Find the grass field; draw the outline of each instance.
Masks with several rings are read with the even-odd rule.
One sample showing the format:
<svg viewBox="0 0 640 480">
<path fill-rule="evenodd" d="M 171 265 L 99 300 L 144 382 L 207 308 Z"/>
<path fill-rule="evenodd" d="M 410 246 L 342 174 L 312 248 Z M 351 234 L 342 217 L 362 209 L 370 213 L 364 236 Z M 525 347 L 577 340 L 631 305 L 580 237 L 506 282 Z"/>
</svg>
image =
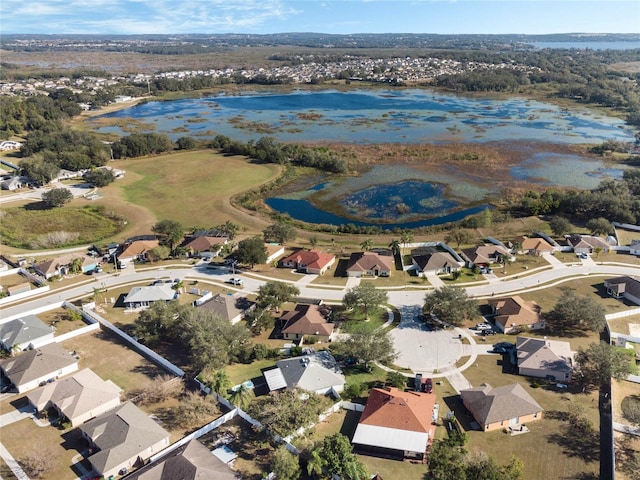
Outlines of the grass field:
<svg viewBox="0 0 640 480">
<path fill-rule="evenodd" d="M 233 196 L 262 184 L 277 176 L 280 170 L 278 165 L 251 163 L 243 157 L 222 155 L 209 150 L 170 154 L 157 157 L 114 162 L 115 167 L 127 170 L 127 176 L 134 174 L 130 180 L 123 179 L 122 188 L 125 199 L 130 203 L 144 208 L 151 212 L 156 219 L 170 219 L 179 221 L 189 227 L 197 225 L 209 227 L 229 221 L 250 226 L 258 223 L 247 215 L 238 223 L 239 212 L 231 207 L 229 199 Z"/>
<path fill-rule="evenodd" d="M 502 356 L 479 356 L 475 365 L 463 372 L 474 387 L 486 382 L 495 387 L 519 382 L 525 389 L 545 409 L 542 420 L 528 423 L 529 433 L 512 437 L 500 431 L 487 432 L 467 430 L 469 440 L 468 449 L 472 452 L 484 451 L 501 464 L 507 463 L 513 454 L 524 462 L 524 478 L 531 479 L 564 478 L 591 478 L 586 475 L 597 473 L 599 468 L 599 440 L 598 429 L 599 421 L 597 392 L 586 394 L 562 391 L 547 387 L 531 388 L 531 379 L 505 372 Z M 591 422 L 595 429 L 593 433 L 577 438 L 569 432 L 568 423 L 563 417 L 564 413 L 576 406 L 583 407 L 585 415 Z M 455 411 L 464 428 L 468 428 L 469 420 L 458 396 L 452 396 L 444 399 L 447 406 Z"/>
<path fill-rule="evenodd" d="M 90 368 L 104 380 L 111 380 L 125 391 L 137 389 L 159 375 L 167 373 L 119 341 L 115 335 L 107 331 L 100 330 L 63 342 L 63 347 L 69 351 L 76 351 L 80 357 L 79 368 Z"/>
<path fill-rule="evenodd" d="M 5 244 L 14 247 L 26 249 L 54 248 L 91 243 L 113 236 L 121 230 L 122 224 L 117 218 L 109 218 L 102 209 L 95 205 L 80 207 L 71 205 L 59 208 L 49 209 L 32 209 L 30 203 L 22 207 L 16 207 L 3 210 L 2 222 L 0 222 L 0 234 Z"/>
</svg>

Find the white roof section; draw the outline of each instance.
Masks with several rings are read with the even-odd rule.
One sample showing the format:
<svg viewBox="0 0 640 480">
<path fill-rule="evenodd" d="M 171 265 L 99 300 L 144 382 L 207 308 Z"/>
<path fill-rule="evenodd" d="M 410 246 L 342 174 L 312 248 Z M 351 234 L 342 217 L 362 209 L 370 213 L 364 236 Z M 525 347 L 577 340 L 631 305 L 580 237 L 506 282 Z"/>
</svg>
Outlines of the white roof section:
<svg viewBox="0 0 640 480">
<path fill-rule="evenodd" d="M 133 287 L 123 301 L 125 303 L 130 303 L 164 301 L 168 301 L 173 300 L 176 296 L 176 292 L 170 284 L 165 283 L 161 285 L 143 286 Z"/>
<path fill-rule="evenodd" d="M 357 428 L 351 443 L 356 444 L 372 446 L 404 451 L 419 452 L 425 452 L 428 441 L 428 433 L 403 430 L 364 424 L 360 423 Z"/>
<path fill-rule="evenodd" d="M 279 368 L 268 370 L 263 373 L 268 385 L 270 391 L 278 390 L 287 387 L 287 384 L 282 372 Z"/>
</svg>

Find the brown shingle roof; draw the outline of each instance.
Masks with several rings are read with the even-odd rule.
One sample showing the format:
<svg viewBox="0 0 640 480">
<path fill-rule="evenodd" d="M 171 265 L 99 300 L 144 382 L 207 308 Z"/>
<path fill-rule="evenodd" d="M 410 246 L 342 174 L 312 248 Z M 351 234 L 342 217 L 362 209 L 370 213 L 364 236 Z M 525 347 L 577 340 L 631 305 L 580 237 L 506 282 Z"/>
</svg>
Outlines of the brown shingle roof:
<svg viewBox="0 0 640 480">
<path fill-rule="evenodd" d="M 355 252 L 351 254 L 346 271 L 371 271 L 377 269 L 384 271 L 391 271 L 393 267 L 394 261 L 393 257 L 389 256 L 380 255 L 374 252 Z"/>
<path fill-rule="evenodd" d="M 333 332 L 334 324 L 328 323 L 316 305 L 298 304 L 293 311 L 285 311 L 280 319 L 283 324 L 282 332 L 288 334 L 311 335 L 316 335 L 329 336 Z"/>
<path fill-rule="evenodd" d="M 300 250 L 280 261 L 283 263 L 292 263 L 297 266 L 304 265 L 308 268 L 316 270 L 322 270 L 329 264 L 335 260 L 335 255 L 334 255 L 316 250 Z"/>
<path fill-rule="evenodd" d="M 497 315 L 494 320 L 504 327 L 514 325 L 531 325 L 540 321 L 540 307 L 534 302 L 528 302 L 524 300 L 519 296 L 513 296 L 515 297 L 490 299 L 488 303 L 495 308 Z"/>
<path fill-rule="evenodd" d="M 391 387 L 386 389 L 376 388 L 372 389 L 359 423 L 395 429 L 429 433 L 431 426 L 433 410 L 435 405 L 435 395 L 420 392 L 404 391 Z"/>
</svg>

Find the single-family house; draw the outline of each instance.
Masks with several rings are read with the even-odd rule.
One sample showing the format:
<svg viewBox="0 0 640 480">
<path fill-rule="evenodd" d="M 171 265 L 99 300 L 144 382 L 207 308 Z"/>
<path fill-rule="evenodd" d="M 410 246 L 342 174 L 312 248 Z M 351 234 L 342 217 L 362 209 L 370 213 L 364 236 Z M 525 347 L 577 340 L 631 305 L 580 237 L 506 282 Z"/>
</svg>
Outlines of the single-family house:
<svg viewBox="0 0 640 480">
<path fill-rule="evenodd" d="M 285 258 L 280 261 L 280 266 L 284 268 L 292 268 L 308 274 L 322 275 L 335 263 L 336 257 L 334 255 L 316 250 L 298 250 L 291 255 Z"/>
<path fill-rule="evenodd" d="M 319 305 L 301 304 L 297 304 L 294 310 L 288 311 L 284 311 L 279 320 L 280 329 L 284 339 L 289 340 L 299 340 L 306 336 L 314 336 L 317 340 L 326 342 L 331 341 L 335 325 L 326 320 L 326 316 L 328 312 L 328 307 Z"/>
<path fill-rule="evenodd" d="M 236 480 L 236 473 L 224 462 L 220 460 L 207 448 L 194 439 L 181 446 L 172 450 L 158 459 L 124 477 L 125 480 Z"/>
<path fill-rule="evenodd" d="M 167 302 L 174 300 L 178 298 L 178 292 L 172 288 L 172 284 L 167 283 L 163 283 L 158 285 L 142 286 L 133 287 L 123 301 L 126 308 L 134 309 L 148 307 L 153 303 L 160 301 Z"/>
<path fill-rule="evenodd" d="M 186 238 L 180 246 L 187 250 L 190 256 L 198 257 L 208 259 L 217 256 L 229 239 L 228 235 L 198 235 Z"/>
<path fill-rule="evenodd" d="M 1 142 L 0 143 L 0 151 L 5 151 L 18 150 L 22 147 L 22 143 L 20 142 L 9 140 L 5 140 Z"/>
<path fill-rule="evenodd" d="M 4 177 L 0 182 L 0 188 L 4 190 L 14 191 L 22 188 L 25 182 L 22 176 L 13 175 L 12 176 Z"/>
<path fill-rule="evenodd" d="M 422 247 L 411 251 L 412 262 L 418 276 L 424 276 L 428 274 L 449 274 L 459 270 L 461 266 L 455 258 L 448 252 L 439 251 L 436 247 Z"/>
<path fill-rule="evenodd" d="M 630 246 L 630 251 L 629 251 L 631 255 L 640 256 L 640 239 L 635 239 L 631 241 Z"/>
<path fill-rule="evenodd" d="M 263 371 L 263 375 L 271 392 L 285 388 L 290 389 L 299 388 L 303 390 L 323 394 L 331 394 L 335 396 L 344 390 L 345 378 L 334 357 L 327 351 L 321 351 L 310 354 L 281 360 L 277 362 L 275 368 Z"/>
<path fill-rule="evenodd" d="M 385 389 L 379 388 L 372 389 L 352 440 L 355 452 L 399 459 L 423 460 L 428 446 L 434 439 L 436 415 L 434 411 L 436 403 L 434 394 L 410 391 L 404 391 L 391 387 Z"/>
<path fill-rule="evenodd" d="M 153 236 L 143 236 L 142 238 L 130 239 L 119 247 L 119 251 L 117 254 L 117 258 L 120 263 L 125 265 L 130 262 L 137 261 L 145 261 L 150 251 L 159 246 L 159 240 Z"/>
<path fill-rule="evenodd" d="M 599 237 L 588 235 L 573 234 L 565 237 L 569 246 L 571 246 L 576 254 L 591 254 L 599 250 L 603 253 L 608 253 L 610 249 L 610 244 L 603 239 Z"/>
<path fill-rule="evenodd" d="M 0 324 L 0 346 L 8 351 L 20 351 L 32 348 L 36 348 L 46 344 L 52 342 L 54 337 L 54 328 L 44 323 L 36 315 L 26 315 Z"/>
<path fill-rule="evenodd" d="M 168 446 L 170 434 L 131 402 L 127 402 L 106 413 L 87 422 L 79 427 L 82 436 L 88 443 L 92 454 L 87 458 L 92 467 L 98 474 L 107 478 L 125 473 L 132 468 L 140 466 L 150 457 Z"/>
<path fill-rule="evenodd" d="M 385 277 L 389 277 L 394 266 L 394 258 L 390 254 L 389 256 L 370 251 L 363 252 L 355 252 L 350 255 L 346 270 L 347 276 L 352 277 L 374 276 Z"/>
<path fill-rule="evenodd" d="M 624 298 L 637 305 L 640 305 L 640 277 L 626 276 L 622 276 L 605 280 L 604 285 L 609 295 L 615 298 Z"/>
<path fill-rule="evenodd" d="M 521 245 L 520 246 L 518 253 L 526 254 L 534 256 L 541 256 L 546 254 L 550 254 L 554 252 L 555 248 L 544 239 L 539 237 L 532 237 L 522 236 L 516 238 L 513 243 Z"/>
<path fill-rule="evenodd" d="M 517 429 L 523 424 L 542 419 L 543 409 L 519 383 L 494 388 L 484 383 L 478 387 L 465 389 L 460 392 L 463 403 L 483 431 L 490 431 L 508 428 Z"/>
<path fill-rule="evenodd" d="M 461 250 L 461 256 L 466 261 L 469 268 L 473 268 L 475 266 L 488 266 L 495 263 L 502 263 L 505 258 L 510 258 L 511 255 L 508 249 L 500 245 L 492 244 L 485 244 L 470 248 Z"/>
<path fill-rule="evenodd" d="M 22 353 L 14 357 L 8 358 L 0 361 L 0 368 L 13 384 L 19 393 L 23 393 L 37 387 L 42 383 L 78 371 L 78 360 L 70 353 L 65 350 L 57 343 L 54 342 Z"/>
<path fill-rule="evenodd" d="M 78 272 L 86 273 L 95 269 L 99 265 L 96 259 L 85 254 L 69 253 L 44 261 L 37 263 L 33 265 L 34 270 L 39 274 L 48 279 L 55 276 L 62 276 L 72 273 L 76 267 Z"/>
<path fill-rule="evenodd" d="M 525 337 L 517 337 L 516 344 L 516 354 L 518 370 L 520 375 L 568 382 L 572 379 L 574 351 L 572 352 L 569 342 L 540 339 Z"/>
<path fill-rule="evenodd" d="M 104 381 L 90 369 L 84 369 L 68 377 L 38 388 L 27 394 L 27 398 L 31 405 L 39 412 L 52 408 L 56 410 L 60 416 L 64 416 L 70 421 L 72 426 L 75 427 L 120 405 L 120 395 L 122 390 L 110 380 Z"/>
<path fill-rule="evenodd" d="M 252 311 L 256 308 L 256 303 L 249 300 L 247 297 L 236 294 L 225 294 L 219 293 L 214 296 L 205 302 L 199 305 L 199 308 L 211 311 L 217 315 L 227 320 L 233 324 L 238 323 L 248 313 Z"/>
<path fill-rule="evenodd" d="M 533 330 L 545 329 L 545 322 L 538 304 L 526 301 L 519 296 L 502 298 L 491 298 L 488 302 L 495 317 L 493 319 L 497 328 L 504 333 L 518 333 L 524 329 Z"/>
</svg>

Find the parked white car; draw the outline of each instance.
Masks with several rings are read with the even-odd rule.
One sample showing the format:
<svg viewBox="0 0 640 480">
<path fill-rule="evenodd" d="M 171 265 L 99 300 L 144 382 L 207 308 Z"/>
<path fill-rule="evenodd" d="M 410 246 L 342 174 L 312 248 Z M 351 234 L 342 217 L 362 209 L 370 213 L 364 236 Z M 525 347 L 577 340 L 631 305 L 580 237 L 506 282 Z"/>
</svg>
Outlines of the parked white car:
<svg viewBox="0 0 640 480">
<path fill-rule="evenodd" d="M 232 277 L 226 282 L 237 286 L 242 286 L 243 284 L 243 280 L 240 278 Z"/>
<path fill-rule="evenodd" d="M 488 323 L 480 323 L 475 326 L 476 330 L 483 331 L 487 330 L 491 330 L 494 328 Z"/>
</svg>

